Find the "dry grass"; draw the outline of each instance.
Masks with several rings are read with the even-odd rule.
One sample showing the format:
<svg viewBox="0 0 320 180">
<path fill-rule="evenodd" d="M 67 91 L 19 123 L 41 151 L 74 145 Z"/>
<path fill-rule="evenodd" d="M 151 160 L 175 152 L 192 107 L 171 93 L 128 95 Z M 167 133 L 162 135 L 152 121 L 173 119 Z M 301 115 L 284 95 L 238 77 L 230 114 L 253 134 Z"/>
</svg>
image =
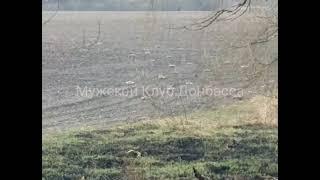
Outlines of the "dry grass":
<svg viewBox="0 0 320 180">
<path fill-rule="evenodd" d="M 278 99 L 274 97 L 270 97 L 259 96 L 255 97 L 251 100 L 252 105 L 251 103 L 252 108 L 255 113 L 253 115 L 251 120 L 256 123 L 262 123 L 260 124 L 270 125 L 276 127 L 278 126 Z"/>
<path fill-rule="evenodd" d="M 187 119 L 183 116 L 170 117 L 159 119 L 150 119 L 128 124 L 125 126 L 115 127 L 118 128 L 124 128 L 130 127 L 133 129 L 139 129 L 143 127 L 148 127 L 152 126 L 161 129 L 166 129 L 169 131 L 173 131 L 178 134 L 190 135 L 203 137 L 210 136 L 214 133 L 216 128 L 221 128 L 234 126 L 251 125 L 261 125 L 271 127 L 277 127 L 278 121 L 277 117 L 278 109 L 278 99 L 274 97 L 259 96 L 255 96 L 249 100 L 239 102 L 226 107 L 222 107 L 216 110 L 212 111 L 213 110 L 195 112 L 191 114 L 187 115 Z"/>
</svg>

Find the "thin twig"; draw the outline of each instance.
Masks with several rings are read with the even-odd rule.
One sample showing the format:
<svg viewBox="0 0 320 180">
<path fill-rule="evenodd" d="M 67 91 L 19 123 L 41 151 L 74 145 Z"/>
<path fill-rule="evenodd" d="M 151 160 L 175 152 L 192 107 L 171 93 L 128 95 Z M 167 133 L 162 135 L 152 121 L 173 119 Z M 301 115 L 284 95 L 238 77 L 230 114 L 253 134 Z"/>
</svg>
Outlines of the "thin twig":
<svg viewBox="0 0 320 180">
<path fill-rule="evenodd" d="M 86 47 L 89 48 L 90 48 L 98 43 L 100 39 L 101 31 L 101 22 L 99 19 L 98 24 L 98 30 L 97 35 L 95 41 L 94 41 L 90 44 Z"/>
<path fill-rule="evenodd" d="M 204 18 L 200 18 L 203 19 L 199 21 L 188 25 L 185 25 L 181 27 L 175 27 L 170 29 L 182 29 L 198 31 L 196 30 L 202 30 L 206 28 L 215 22 L 222 21 L 231 21 L 236 19 L 240 17 L 247 12 L 247 11 L 251 4 L 251 0 L 244 0 L 232 8 L 228 9 L 223 9 L 216 11 Z M 224 18 L 220 18 L 223 14 L 227 14 L 228 16 Z M 244 6 L 246 8 L 242 11 L 241 11 Z"/>
</svg>

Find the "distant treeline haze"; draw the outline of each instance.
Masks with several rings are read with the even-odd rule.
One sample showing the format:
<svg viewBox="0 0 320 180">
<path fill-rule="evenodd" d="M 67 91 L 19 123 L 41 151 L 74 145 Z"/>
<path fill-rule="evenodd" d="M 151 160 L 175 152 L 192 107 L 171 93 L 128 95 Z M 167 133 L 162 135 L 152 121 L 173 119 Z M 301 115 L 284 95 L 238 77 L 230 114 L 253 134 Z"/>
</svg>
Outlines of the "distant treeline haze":
<svg viewBox="0 0 320 180">
<path fill-rule="evenodd" d="M 58 2 L 59 1 L 59 10 L 89 11 L 145 11 L 149 10 L 164 11 L 205 11 L 214 10 L 220 8 L 230 7 L 242 1 L 241 0 L 43 0 L 42 3 L 43 10 L 56 10 Z M 268 0 L 252 0 L 261 3 L 268 3 Z"/>
</svg>

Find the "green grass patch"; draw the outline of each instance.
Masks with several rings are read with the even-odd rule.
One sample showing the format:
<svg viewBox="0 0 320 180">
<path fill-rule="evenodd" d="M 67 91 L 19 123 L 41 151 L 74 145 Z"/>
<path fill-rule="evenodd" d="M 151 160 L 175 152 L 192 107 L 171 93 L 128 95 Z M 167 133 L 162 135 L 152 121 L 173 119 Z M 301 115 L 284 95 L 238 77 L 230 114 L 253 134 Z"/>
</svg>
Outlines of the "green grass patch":
<svg viewBox="0 0 320 180">
<path fill-rule="evenodd" d="M 238 123 L 233 125 L 229 122 L 234 120 L 235 114 L 224 113 L 224 111 L 241 113 L 240 109 L 223 109 L 218 112 L 199 112 L 192 115 L 188 120 L 179 118 L 158 120 L 122 125 L 107 129 L 95 129 L 81 130 L 63 133 L 46 135 L 43 138 L 42 154 L 43 160 L 43 179 L 93 179 L 194 179 L 193 166 L 203 175 L 211 179 L 224 179 L 232 177 L 243 177 L 254 179 L 278 176 L 278 133 L 276 127 L 257 124 Z M 141 153 L 141 157 L 129 157 L 127 153 L 130 149 Z M 202 122 L 200 126 L 198 122 Z"/>
</svg>

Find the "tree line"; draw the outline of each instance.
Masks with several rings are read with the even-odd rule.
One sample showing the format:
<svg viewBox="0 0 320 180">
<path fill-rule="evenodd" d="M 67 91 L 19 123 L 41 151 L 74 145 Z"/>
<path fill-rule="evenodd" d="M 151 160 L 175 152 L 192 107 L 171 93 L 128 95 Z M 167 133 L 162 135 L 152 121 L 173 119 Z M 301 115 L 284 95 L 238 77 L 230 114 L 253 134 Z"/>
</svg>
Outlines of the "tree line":
<svg viewBox="0 0 320 180">
<path fill-rule="evenodd" d="M 59 1 L 59 9 L 68 11 L 147 11 L 151 10 L 158 11 L 206 11 L 217 10 L 215 9 L 231 6 L 239 2 L 239 0 L 43 0 L 43 10 L 55 10 Z"/>
</svg>

